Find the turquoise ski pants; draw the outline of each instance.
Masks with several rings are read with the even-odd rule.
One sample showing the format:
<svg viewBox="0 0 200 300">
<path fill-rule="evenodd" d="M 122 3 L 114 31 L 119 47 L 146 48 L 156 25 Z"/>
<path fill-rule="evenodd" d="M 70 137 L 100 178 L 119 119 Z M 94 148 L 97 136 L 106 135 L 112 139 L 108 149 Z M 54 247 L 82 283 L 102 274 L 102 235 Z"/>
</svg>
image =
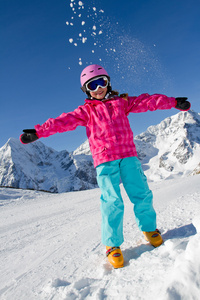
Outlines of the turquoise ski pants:
<svg viewBox="0 0 200 300">
<path fill-rule="evenodd" d="M 123 233 L 123 225 L 124 205 L 120 190 L 120 177 L 130 201 L 134 204 L 134 212 L 137 225 L 141 231 L 154 231 L 156 228 L 156 213 L 153 207 L 153 196 L 151 191 L 148 186 L 146 177 L 141 167 L 141 164 L 137 157 L 130 157 L 122 159 L 116 160 L 109 162 L 103 163 L 96 167 L 98 184 L 101 190 L 101 202 L 102 224 L 102 244 L 109 246 L 119 246 L 124 242 Z"/>
</svg>

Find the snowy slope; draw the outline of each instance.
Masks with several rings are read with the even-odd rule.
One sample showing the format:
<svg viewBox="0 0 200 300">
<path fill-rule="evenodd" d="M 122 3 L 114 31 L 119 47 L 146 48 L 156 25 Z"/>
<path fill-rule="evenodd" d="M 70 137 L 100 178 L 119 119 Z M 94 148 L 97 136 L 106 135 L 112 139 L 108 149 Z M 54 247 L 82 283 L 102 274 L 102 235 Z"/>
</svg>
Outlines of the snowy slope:
<svg viewBox="0 0 200 300">
<path fill-rule="evenodd" d="M 200 293 L 200 199 L 200 179 L 199 174 L 188 178 L 169 180 L 164 183 L 159 182 L 150 184 L 154 194 L 154 203 L 158 216 L 158 226 L 162 232 L 165 244 L 155 249 L 145 242 L 135 223 L 132 211 L 132 207 L 122 187 L 122 192 L 125 203 L 124 229 L 125 241 L 122 247 L 126 263 L 124 269 L 112 270 L 105 257 L 105 250 L 100 241 L 100 224 L 101 220 L 99 204 L 100 190 L 96 189 L 84 191 L 59 194 L 50 194 L 41 192 L 0 188 L 0 267 L 1 271 L 0 292 L 0 299 L 7 300 L 28 300 L 96 299 L 122 300 L 127 299 L 147 300 L 151 299 L 160 300 L 198 300 Z"/>
</svg>

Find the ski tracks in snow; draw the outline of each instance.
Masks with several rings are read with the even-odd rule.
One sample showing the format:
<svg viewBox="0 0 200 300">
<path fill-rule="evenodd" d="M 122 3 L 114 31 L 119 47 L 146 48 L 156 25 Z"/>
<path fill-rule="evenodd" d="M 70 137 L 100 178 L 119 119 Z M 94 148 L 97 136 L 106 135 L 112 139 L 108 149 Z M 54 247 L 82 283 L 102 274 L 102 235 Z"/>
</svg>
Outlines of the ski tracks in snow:
<svg viewBox="0 0 200 300">
<path fill-rule="evenodd" d="M 81 267 L 79 266 L 71 276 L 66 275 L 62 278 L 57 278 L 49 282 L 43 291 L 44 299 L 97 299 L 101 300 L 105 299 L 114 300 L 118 299 L 123 300 L 133 299 L 142 300 L 152 299 L 179 300 L 177 299 L 197 300 L 199 293 L 200 266 L 198 254 L 200 249 L 200 241 L 196 229 L 192 223 L 195 210 L 200 217 L 200 193 L 181 195 L 176 199 L 167 205 L 160 211 L 159 222 L 163 226 L 162 231 L 165 242 L 161 247 L 155 249 L 150 245 L 146 243 L 133 221 L 133 216 L 131 204 L 125 199 L 127 207 L 125 214 L 126 221 L 124 227 L 125 242 L 122 247 L 125 260 L 125 267 L 122 269 L 115 270 L 110 266 L 105 257 L 105 251 L 100 244 L 89 250 L 89 255 L 84 255 L 84 261 Z M 170 230 L 164 230 L 167 226 Z M 189 289 L 192 285 L 193 290 Z M 186 201 L 187 197 L 190 201 Z"/>
<path fill-rule="evenodd" d="M 122 192 L 125 203 L 124 234 L 125 240 L 122 249 L 125 260 L 125 268 L 113 270 L 105 257 L 105 247 L 100 244 L 100 218 L 99 199 L 100 193 L 99 189 L 87 191 L 53 195 L 42 193 L 31 192 L 18 198 L 9 203 L 6 191 L 1 189 L 4 193 L 2 198 L 7 201 L 0 212 L 0 221 L 1 225 L 0 238 L 1 246 L 0 250 L 1 268 L 0 299 L 5 300 L 36 300 L 96 299 L 123 300 L 146 300 L 150 299 L 163 300 L 198 300 L 200 289 L 199 285 L 200 279 L 200 193 L 197 175 L 196 179 L 191 177 L 188 188 L 185 181 L 181 186 L 179 182 L 165 182 L 165 186 L 157 184 L 152 186 L 155 198 L 155 207 L 158 214 L 158 226 L 162 233 L 165 243 L 157 249 L 146 243 L 135 223 L 132 206 L 123 190 Z M 168 200 L 170 187 L 173 191 L 172 196 Z"/>
<path fill-rule="evenodd" d="M 199 280 L 199 258 L 200 242 L 196 243 L 199 238 L 196 233 L 195 229 L 192 225 L 188 225 L 185 229 L 180 229 L 180 238 L 175 230 L 175 238 L 172 230 L 168 236 L 167 232 L 165 236 L 169 238 L 161 247 L 155 249 L 143 240 L 138 241 L 139 245 L 129 246 L 122 248 L 125 260 L 125 268 L 114 270 L 109 264 L 106 259 L 100 245 L 85 258 L 82 266 L 76 269 L 72 275 L 63 274 L 62 278 L 51 279 L 43 289 L 42 299 L 52 299 L 57 300 L 66 299 L 70 300 L 81 299 L 98 299 L 100 300 L 107 299 L 111 300 L 118 299 L 126 300 L 137 299 L 145 300 L 150 299 L 164 299 L 169 300 L 176 299 L 198 300 L 199 290 L 198 284 Z M 186 237 L 182 236 L 185 231 Z M 191 285 L 193 289 L 191 292 Z"/>
</svg>

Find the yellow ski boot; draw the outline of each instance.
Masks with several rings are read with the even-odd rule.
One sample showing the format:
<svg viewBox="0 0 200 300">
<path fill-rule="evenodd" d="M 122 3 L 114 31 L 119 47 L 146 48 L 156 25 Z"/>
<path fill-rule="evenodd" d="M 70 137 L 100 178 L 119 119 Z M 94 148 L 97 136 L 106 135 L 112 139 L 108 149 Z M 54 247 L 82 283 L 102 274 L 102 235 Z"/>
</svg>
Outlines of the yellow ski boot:
<svg viewBox="0 0 200 300">
<path fill-rule="evenodd" d="M 144 235 L 146 240 L 153 246 L 156 247 L 160 246 L 163 242 L 163 240 L 160 232 L 157 228 L 155 231 L 149 232 L 143 232 Z"/>
<path fill-rule="evenodd" d="M 124 262 L 123 255 L 121 251 L 120 247 L 112 247 L 106 246 L 106 254 L 107 256 L 109 261 L 114 268 L 122 268 L 124 266 Z"/>
</svg>

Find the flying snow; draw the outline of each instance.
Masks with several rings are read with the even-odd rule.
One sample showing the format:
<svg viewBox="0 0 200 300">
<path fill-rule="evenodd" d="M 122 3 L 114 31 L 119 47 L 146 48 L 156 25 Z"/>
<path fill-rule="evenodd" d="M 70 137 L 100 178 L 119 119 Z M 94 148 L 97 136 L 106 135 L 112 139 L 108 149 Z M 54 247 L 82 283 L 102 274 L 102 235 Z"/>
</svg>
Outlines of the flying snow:
<svg viewBox="0 0 200 300">
<path fill-rule="evenodd" d="M 66 21 L 67 26 L 71 25 L 77 28 L 79 32 L 77 36 L 74 30 L 69 34 L 74 36 L 69 38 L 69 43 L 74 46 L 78 46 L 82 47 L 82 45 L 87 43 L 93 54 L 95 52 L 92 46 L 95 46 L 97 51 L 98 48 L 101 49 L 101 53 L 105 54 L 111 52 L 115 52 L 117 51 L 112 49 L 104 46 L 106 38 L 110 42 L 110 37 L 109 33 L 103 30 L 104 25 L 107 28 L 111 27 L 111 22 L 105 24 L 105 19 L 103 16 L 104 10 L 95 6 L 91 6 L 87 3 L 86 8 L 82 1 L 77 1 L 71 0 L 71 3 L 69 5 L 71 9 L 73 14 L 75 14 L 77 9 L 83 11 L 77 15 L 79 19 L 75 18 L 74 15 L 71 18 L 73 21 Z M 102 61 L 102 57 L 98 57 L 99 61 Z M 80 60 L 78 60 L 79 66 L 80 64 Z M 70 28 L 69 31 L 70 33 Z"/>
<path fill-rule="evenodd" d="M 72 11 L 73 15 L 70 21 L 66 21 L 66 25 L 69 26 L 73 26 L 77 28 L 79 32 L 77 36 L 73 28 L 73 31 L 68 30 L 70 35 L 74 35 L 68 39 L 70 44 L 76 47 L 78 46 L 82 47 L 81 45 L 90 43 L 89 44 L 89 48 L 91 46 L 91 50 L 93 54 L 95 52 L 93 51 L 92 46 L 95 46 L 101 48 L 103 45 L 102 41 L 100 41 L 97 37 L 103 34 L 102 25 L 103 21 L 102 19 L 102 15 L 105 11 L 103 9 L 99 9 L 95 6 L 90 6 L 89 4 L 85 5 L 82 1 L 78 1 L 72 0 L 71 1 L 69 5 Z M 76 14 L 77 10 L 81 10 L 81 13 L 78 13 L 76 17 L 74 14 Z M 79 66 L 80 64 L 82 64 L 82 60 L 78 59 Z M 101 62 L 101 58 L 97 58 L 100 60 Z M 73 19 L 73 24 L 72 22 Z M 92 22 L 93 24 L 90 23 Z"/>
<path fill-rule="evenodd" d="M 83 44 L 86 43 L 87 39 L 88 38 L 84 37 L 83 36 L 82 41 Z"/>
<path fill-rule="evenodd" d="M 133 85 L 139 88 L 141 84 L 145 89 L 145 83 L 151 83 L 152 87 L 156 84 L 162 86 L 164 90 L 171 84 L 171 80 L 167 78 L 159 61 L 154 55 L 153 48 L 155 49 L 156 45 L 152 44 L 152 48 L 146 46 L 136 38 L 133 38 L 132 31 L 130 35 L 117 20 L 114 20 L 105 15 L 104 10 L 95 4 L 95 0 L 86 2 L 75 0 L 71 0 L 69 6 L 72 15 L 69 16 L 70 20 L 66 20 L 66 24 L 68 27 L 68 42 L 70 43 L 70 47 L 76 47 L 78 50 L 77 58 L 73 59 L 73 63 L 75 60 L 79 65 L 86 64 L 95 63 L 99 60 L 104 62 L 105 67 L 111 64 L 113 71 L 121 81 L 117 80 L 118 89 L 124 89 L 124 85 L 126 84 L 126 89 L 132 88 Z M 79 60 L 80 52 L 84 56 Z M 123 76 L 128 72 L 129 72 L 129 76 Z M 92 59 L 89 57 L 93 52 Z M 114 79 L 113 81 L 113 87 L 115 84 Z M 124 80 L 126 77 L 126 83 Z"/>
</svg>

